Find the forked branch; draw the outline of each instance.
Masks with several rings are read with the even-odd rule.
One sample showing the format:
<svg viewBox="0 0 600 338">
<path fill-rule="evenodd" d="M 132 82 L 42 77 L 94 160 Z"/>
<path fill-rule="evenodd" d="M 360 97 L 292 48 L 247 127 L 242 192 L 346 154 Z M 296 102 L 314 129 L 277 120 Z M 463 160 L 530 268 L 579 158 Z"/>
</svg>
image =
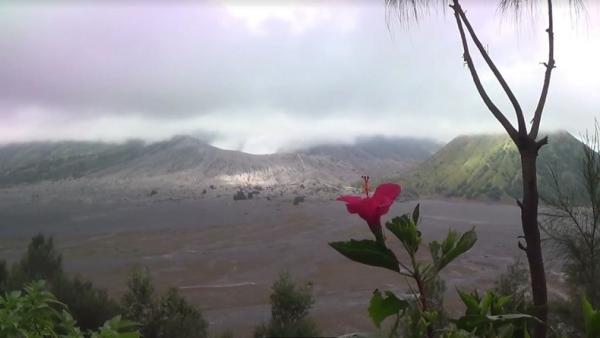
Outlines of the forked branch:
<svg viewBox="0 0 600 338">
<path fill-rule="evenodd" d="M 516 145 L 518 142 L 518 132 L 504 115 L 492 101 L 485 90 L 482 84 L 472 59 L 469 50 L 468 43 L 459 12 L 461 10 L 457 0 L 454 0 L 453 4 L 449 6 L 454 10 L 454 14 L 459 31 L 463 48 L 463 57 L 468 67 L 478 92 L 488 108 L 494 116 L 504 128 Z"/>
<path fill-rule="evenodd" d="M 522 109 L 519 103 L 511 89 L 491 58 L 476 34 L 465 13 L 459 4 L 456 4 L 454 8 L 458 13 L 468 31 L 471 38 L 485 61 L 505 92 L 514 108 L 517 117 L 518 125 L 518 130 L 521 135 L 526 135 L 527 131 L 524 117 Z"/>
<path fill-rule="evenodd" d="M 546 31 L 548 35 L 548 43 L 549 49 L 547 62 L 543 63 L 546 68 L 541 94 L 535 111 L 529 136 L 534 139 L 537 137 L 541 120 L 542 113 L 546 102 L 552 73 L 552 71 L 555 67 L 554 52 L 554 37 L 553 14 L 552 0 L 548 0 L 548 15 L 549 25 Z"/>
</svg>

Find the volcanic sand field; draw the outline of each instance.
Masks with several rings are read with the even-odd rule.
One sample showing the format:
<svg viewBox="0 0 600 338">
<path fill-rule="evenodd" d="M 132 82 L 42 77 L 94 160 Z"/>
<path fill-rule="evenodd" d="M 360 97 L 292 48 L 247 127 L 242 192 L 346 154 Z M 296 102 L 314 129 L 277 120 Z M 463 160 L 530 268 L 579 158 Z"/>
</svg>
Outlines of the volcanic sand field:
<svg viewBox="0 0 600 338">
<path fill-rule="evenodd" d="M 366 313 L 371 293 L 376 288 L 403 293 L 408 292 L 405 281 L 393 272 L 351 262 L 328 246 L 329 241 L 368 238 L 372 237 L 365 223 L 355 215 L 348 215 L 342 202 L 309 200 L 296 206 L 288 200 L 273 200 L 259 199 L 240 201 L 225 199 L 166 201 L 154 203 L 123 205 L 48 204 L 14 205 L 7 203 L 0 204 L 0 257 L 13 261 L 23 253 L 31 237 L 39 232 L 54 236 L 57 247 L 61 250 L 67 272 L 84 276 L 117 297 L 124 291 L 127 274 L 136 263 L 148 267 L 159 290 L 178 286 L 186 297 L 201 308 L 213 332 L 232 329 L 237 336 L 250 336 L 254 326 L 270 317 L 269 297 L 271 285 L 281 271 L 288 270 L 296 280 L 313 282 L 316 301 L 312 314 L 327 335 L 360 331 L 375 330 Z M 448 266 L 443 275 L 447 285 L 447 305 L 453 313 L 461 310 L 454 287 L 487 289 L 519 252 L 516 243 L 520 230 L 518 208 L 510 205 L 432 200 L 421 201 L 422 229 L 425 243 L 443 237 L 450 227 L 461 232 L 475 226 L 479 239 L 472 250 Z M 385 219 L 410 211 L 417 202 L 395 203 Z M 390 247 L 398 253 L 399 242 L 389 233 Z M 420 252 L 422 259 L 430 259 L 425 245 Z"/>
</svg>

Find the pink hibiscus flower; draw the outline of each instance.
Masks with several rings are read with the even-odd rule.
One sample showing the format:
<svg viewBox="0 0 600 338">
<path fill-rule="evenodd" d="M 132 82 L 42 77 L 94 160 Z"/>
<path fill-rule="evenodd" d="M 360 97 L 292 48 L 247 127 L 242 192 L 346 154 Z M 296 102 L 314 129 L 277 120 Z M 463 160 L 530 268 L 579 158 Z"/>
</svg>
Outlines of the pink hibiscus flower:
<svg viewBox="0 0 600 338">
<path fill-rule="evenodd" d="M 338 197 L 337 200 L 345 202 L 348 212 L 352 214 L 357 214 L 366 221 L 370 229 L 374 234 L 378 241 L 382 241 L 383 237 L 381 225 L 381 217 L 388 212 L 390 207 L 401 192 L 401 188 L 398 184 L 388 183 L 380 184 L 372 195 L 373 196 L 369 196 L 369 176 L 362 176 L 363 182 L 363 186 L 366 197 L 346 195 Z"/>
</svg>

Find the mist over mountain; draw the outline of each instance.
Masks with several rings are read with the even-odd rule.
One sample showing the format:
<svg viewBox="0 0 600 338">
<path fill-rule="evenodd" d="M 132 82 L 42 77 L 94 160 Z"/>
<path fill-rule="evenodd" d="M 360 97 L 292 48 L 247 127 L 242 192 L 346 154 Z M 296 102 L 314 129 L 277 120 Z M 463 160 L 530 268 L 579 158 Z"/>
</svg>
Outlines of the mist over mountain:
<svg viewBox="0 0 600 338">
<path fill-rule="evenodd" d="M 405 138 L 388 138 L 380 136 L 359 139 L 356 143 L 348 145 L 342 144 L 334 144 L 322 145 L 309 148 L 302 152 L 311 155 L 327 156 L 333 159 L 345 162 L 360 172 L 379 178 L 385 178 L 402 174 L 413 169 L 419 164 L 430 157 L 434 153 L 442 147 L 442 144 L 429 139 Z"/>
</svg>

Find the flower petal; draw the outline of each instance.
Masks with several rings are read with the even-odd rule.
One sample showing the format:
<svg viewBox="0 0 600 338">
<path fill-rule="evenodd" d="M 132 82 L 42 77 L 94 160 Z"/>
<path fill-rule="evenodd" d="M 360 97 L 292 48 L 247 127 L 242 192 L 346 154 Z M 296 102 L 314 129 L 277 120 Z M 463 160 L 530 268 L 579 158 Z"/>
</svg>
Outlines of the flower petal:
<svg viewBox="0 0 600 338">
<path fill-rule="evenodd" d="M 365 205 L 366 199 L 362 198 L 358 196 L 353 196 L 348 195 L 344 196 L 340 196 L 337 200 L 343 201 L 346 202 L 346 206 L 349 213 L 354 214 L 358 213 L 360 217 L 365 217 L 362 216 L 365 211 Z"/>
<path fill-rule="evenodd" d="M 378 200 L 390 200 L 393 202 L 399 195 L 401 191 L 400 185 L 391 183 L 385 183 L 378 186 L 375 191 L 373 195 L 373 199 Z"/>
<path fill-rule="evenodd" d="M 361 200 L 363 200 L 363 198 L 359 196 L 345 195 L 341 195 L 343 196 L 339 196 L 336 200 L 341 201 L 343 201 L 347 203 L 355 203 Z"/>
<path fill-rule="evenodd" d="M 337 200 L 346 202 L 346 206 L 349 213 L 358 215 L 367 222 L 373 232 L 381 227 L 380 220 L 381 216 L 387 213 L 397 197 L 400 194 L 401 188 L 398 184 L 386 183 L 378 186 L 372 197 L 363 198 L 359 196 L 345 195 L 337 197 Z"/>
</svg>

